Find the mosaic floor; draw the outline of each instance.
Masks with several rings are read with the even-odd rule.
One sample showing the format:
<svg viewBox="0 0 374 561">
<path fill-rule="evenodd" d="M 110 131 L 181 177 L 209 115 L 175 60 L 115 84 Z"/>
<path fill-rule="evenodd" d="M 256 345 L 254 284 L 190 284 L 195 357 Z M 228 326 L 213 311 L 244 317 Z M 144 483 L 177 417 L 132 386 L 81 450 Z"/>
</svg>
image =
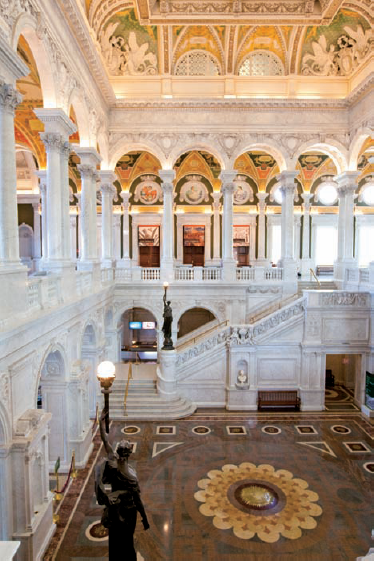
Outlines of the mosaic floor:
<svg viewBox="0 0 374 561">
<path fill-rule="evenodd" d="M 134 445 L 131 463 L 136 467 L 151 529 L 145 532 L 139 520 L 136 535 L 137 559 L 152 560 L 272 560 L 276 559 L 325 560 L 353 560 L 369 551 L 372 522 L 374 457 L 371 428 L 356 411 L 315 414 L 266 413 L 248 415 L 207 410 L 199 411 L 190 418 L 169 423 L 155 422 L 113 423 L 110 431 L 116 442 L 125 434 Z M 45 559 L 86 561 L 107 558 L 107 538 L 100 524 L 101 508 L 96 504 L 92 469 L 101 452 L 100 438 L 96 435 L 94 452 L 88 465 L 73 482 L 59 510 L 60 522 Z"/>
</svg>

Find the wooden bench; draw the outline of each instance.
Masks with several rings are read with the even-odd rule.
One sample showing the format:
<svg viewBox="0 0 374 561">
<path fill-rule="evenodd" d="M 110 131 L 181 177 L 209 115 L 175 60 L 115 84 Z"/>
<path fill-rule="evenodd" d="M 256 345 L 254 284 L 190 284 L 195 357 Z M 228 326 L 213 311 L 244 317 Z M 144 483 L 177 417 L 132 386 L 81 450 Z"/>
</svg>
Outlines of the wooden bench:
<svg viewBox="0 0 374 561">
<path fill-rule="evenodd" d="M 317 276 L 324 275 L 328 275 L 333 274 L 334 270 L 333 266 L 331 265 L 320 265 L 316 267 L 316 272 Z"/>
<path fill-rule="evenodd" d="M 258 408 L 259 410 L 265 407 L 275 408 L 282 407 L 282 408 L 289 407 L 293 407 L 298 410 L 300 405 L 300 399 L 297 390 L 279 390 L 275 391 L 273 390 L 271 391 L 258 391 Z"/>
</svg>

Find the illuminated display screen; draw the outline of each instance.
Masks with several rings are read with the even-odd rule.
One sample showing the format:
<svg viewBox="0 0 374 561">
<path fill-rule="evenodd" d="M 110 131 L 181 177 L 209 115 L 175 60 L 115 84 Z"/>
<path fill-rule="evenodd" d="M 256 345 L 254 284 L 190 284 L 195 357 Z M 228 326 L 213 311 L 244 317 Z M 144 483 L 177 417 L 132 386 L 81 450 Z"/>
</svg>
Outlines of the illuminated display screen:
<svg viewBox="0 0 374 561">
<path fill-rule="evenodd" d="M 153 329 L 155 329 L 155 322 L 142 322 L 142 329 L 148 330 Z"/>
<path fill-rule="evenodd" d="M 130 321 L 129 324 L 129 328 L 132 329 L 142 329 L 142 322 L 132 321 Z"/>
</svg>

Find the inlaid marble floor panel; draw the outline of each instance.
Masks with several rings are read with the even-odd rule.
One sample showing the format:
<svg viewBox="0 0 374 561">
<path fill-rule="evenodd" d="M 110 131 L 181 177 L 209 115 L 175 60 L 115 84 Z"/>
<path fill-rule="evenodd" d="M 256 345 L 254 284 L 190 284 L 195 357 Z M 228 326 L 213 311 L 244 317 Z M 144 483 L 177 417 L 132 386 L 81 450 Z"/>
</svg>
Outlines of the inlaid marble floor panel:
<svg viewBox="0 0 374 561">
<path fill-rule="evenodd" d="M 136 468 L 151 529 L 145 532 L 139 520 L 136 535 L 136 549 L 145 561 L 168 560 L 262 560 L 286 559 L 315 560 L 352 560 L 366 553 L 372 544 L 370 539 L 373 522 L 373 480 L 374 465 L 372 429 L 357 412 L 310 414 L 229 414 L 205 410 L 187 419 L 171 422 L 113 422 L 110 428 L 114 442 L 126 437 L 135 445 L 130 461 Z M 60 508 L 60 524 L 44 559 L 84 561 L 107 558 L 107 538 L 100 524 L 101 507 L 95 504 L 93 466 L 102 453 L 100 439 L 96 434 L 94 452 L 87 467 L 73 483 Z"/>
</svg>

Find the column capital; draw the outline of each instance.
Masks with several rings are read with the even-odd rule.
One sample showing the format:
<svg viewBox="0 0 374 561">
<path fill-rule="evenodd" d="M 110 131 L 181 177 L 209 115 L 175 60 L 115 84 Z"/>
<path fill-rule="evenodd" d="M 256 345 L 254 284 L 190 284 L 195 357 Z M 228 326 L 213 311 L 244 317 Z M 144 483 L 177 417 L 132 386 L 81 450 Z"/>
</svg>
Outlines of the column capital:
<svg viewBox="0 0 374 561">
<path fill-rule="evenodd" d="M 7 112 L 13 115 L 17 106 L 22 100 L 23 96 L 18 92 L 16 88 L 11 85 L 6 83 L 0 78 L 0 106 Z"/>
<path fill-rule="evenodd" d="M 269 193 L 268 193 L 261 191 L 257 193 L 256 196 L 261 204 L 261 202 L 264 202 L 264 204 L 266 199 L 269 195 Z"/>
<path fill-rule="evenodd" d="M 91 166 L 96 168 L 97 165 L 103 160 L 95 148 L 89 147 L 81 147 L 76 144 L 72 144 L 72 148 L 76 153 L 80 159 L 82 164 Z"/>
<path fill-rule="evenodd" d="M 39 178 L 40 182 L 39 185 L 41 191 L 43 185 L 44 188 L 46 188 L 47 176 L 47 170 L 43 169 L 44 170 L 39 170 L 35 172 L 35 175 Z"/>
<path fill-rule="evenodd" d="M 162 183 L 172 183 L 174 180 L 176 176 L 176 174 L 175 170 L 159 170 L 158 174 L 161 179 Z"/>
<path fill-rule="evenodd" d="M 120 193 L 120 197 L 122 198 L 124 206 L 125 204 L 126 206 L 129 202 L 129 198 L 131 197 L 131 195 L 130 191 L 121 191 Z"/>
<path fill-rule="evenodd" d="M 221 180 L 222 188 L 224 185 L 233 183 L 237 175 L 237 171 L 233 170 L 222 170 L 219 176 L 220 181 Z"/>
<path fill-rule="evenodd" d="M 284 171 L 282 172 L 276 176 L 277 181 L 280 183 L 280 189 L 284 190 L 295 189 L 296 185 L 295 184 L 295 180 L 298 175 L 299 175 L 299 171 Z"/>
<path fill-rule="evenodd" d="M 115 180 L 116 182 L 117 176 L 112 170 L 100 170 L 98 173 L 100 180 L 102 184 L 113 184 Z"/>
<path fill-rule="evenodd" d="M 65 138 L 58 132 L 40 132 L 40 137 L 44 144 L 46 151 L 53 151 L 62 152 L 65 147 Z"/>
<path fill-rule="evenodd" d="M 220 204 L 220 200 L 222 193 L 219 191 L 214 191 L 211 193 L 212 199 L 213 197 L 214 204 Z"/>
<path fill-rule="evenodd" d="M 84 164 L 78 164 L 77 167 L 82 177 L 86 179 L 96 179 L 96 171 L 97 171 L 95 166 Z"/>
<path fill-rule="evenodd" d="M 45 129 L 45 133 L 58 133 L 63 136 L 65 140 L 77 130 L 76 126 L 62 109 L 58 108 L 35 108 L 34 111 L 38 118 L 43 122 Z"/>
<path fill-rule="evenodd" d="M 112 183 L 101 183 L 100 190 L 103 195 L 106 194 L 110 196 L 112 200 L 115 196 L 117 191 L 116 190 Z"/>
<path fill-rule="evenodd" d="M 168 193 L 172 193 L 174 188 L 174 187 L 173 183 L 169 182 L 164 182 L 164 180 L 161 184 L 161 187 L 164 194 Z"/>
<path fill-rule="evenodd" d="M 357 187 L 357 178 L 360 176 L 361 172 L 357 171 L 347 171 L 336 176 L 332 179 L 337 183 L 337 187 L 338 195 L 343 195 L 349 192 L 354 192 Z"/>
</svg>

